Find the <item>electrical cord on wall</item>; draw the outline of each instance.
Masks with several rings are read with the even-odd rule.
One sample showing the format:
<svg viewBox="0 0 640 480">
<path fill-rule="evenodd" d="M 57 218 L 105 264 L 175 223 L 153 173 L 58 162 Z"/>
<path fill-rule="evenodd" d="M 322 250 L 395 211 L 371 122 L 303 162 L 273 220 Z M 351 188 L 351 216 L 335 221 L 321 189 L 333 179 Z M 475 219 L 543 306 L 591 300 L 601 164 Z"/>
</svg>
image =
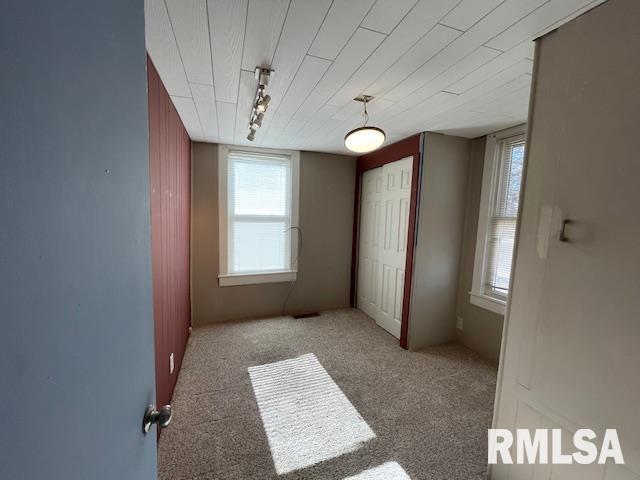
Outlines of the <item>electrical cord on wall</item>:
<svg viewBox="0 0 640 480">
<path fill-rule="evenodd" d="M 296 230 L 298 235 L 298 246 L 295 258 L 292 263 L 292 268 L 297 271 L 299 257 L 302 250 L 302 232 L 300 228 L 301 227 L 293 226 L 288 228 L 285 232 L 293 230 Z M 293 289 L 295 285 L 295 281 L 291 281 L 283 306 L 282 315 L 285 316 L 288 302 Z"/>
</svg>

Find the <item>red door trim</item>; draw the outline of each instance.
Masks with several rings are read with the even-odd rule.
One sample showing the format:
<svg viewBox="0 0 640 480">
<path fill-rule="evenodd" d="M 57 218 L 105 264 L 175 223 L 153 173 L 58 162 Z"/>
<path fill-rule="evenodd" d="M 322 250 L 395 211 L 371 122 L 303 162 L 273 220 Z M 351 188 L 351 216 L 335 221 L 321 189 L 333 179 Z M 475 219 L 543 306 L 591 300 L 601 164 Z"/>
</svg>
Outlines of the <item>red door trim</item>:
<svg viewBox="0 0 640 480">
<path fill-rule="evenodd" d="M 403 307 L 402 311 L 400 345 L 404 349 L 408 349 L 408 328 L 411 292 L 412 287 L 417 207 L 419 187 L 422 146 L 422 134 L 417 134 L 357 158 L 354 210 L 350 296 L 351 306 L 356 308 L 357 294 L 357 268 L 360 207 L 360 195 L 362 175 L 365 171 L 385 165 L 409 156 L 413 157 L 413 167 L 409 213 L 408 240 L 405 271 L 405 283 L 403 293 Z"/>
</svg>

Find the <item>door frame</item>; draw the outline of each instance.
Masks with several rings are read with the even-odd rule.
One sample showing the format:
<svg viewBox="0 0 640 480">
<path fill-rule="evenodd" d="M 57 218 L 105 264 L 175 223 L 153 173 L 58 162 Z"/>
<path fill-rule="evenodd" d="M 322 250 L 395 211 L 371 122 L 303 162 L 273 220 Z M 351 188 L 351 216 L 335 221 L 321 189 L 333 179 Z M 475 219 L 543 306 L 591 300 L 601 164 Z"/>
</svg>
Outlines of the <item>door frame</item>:
<svg viewBox="0 0 640 480">
<path fill-rule="evenodd" d="M 364 172 L 408 157 L 413 157 L 409 218 L 405 272 L 405 283 L 403 291 L 403 302 L 401 324 L 400 345 L 403 349 L 408 349 L 408 331 L 411 293 L 413 281 L 414 252 L 416 240 L 416 229 L 420 179 L 421 174 L 423 134 L 420 133 L 386 146 L 380 149 L 357 158 L 356 168 L 352 246 L 352 256 L 350 294 L 350 305 L 355 308 L 357 304 L 357 279 L 361 189 L 362 177 Z"/>
</svg>

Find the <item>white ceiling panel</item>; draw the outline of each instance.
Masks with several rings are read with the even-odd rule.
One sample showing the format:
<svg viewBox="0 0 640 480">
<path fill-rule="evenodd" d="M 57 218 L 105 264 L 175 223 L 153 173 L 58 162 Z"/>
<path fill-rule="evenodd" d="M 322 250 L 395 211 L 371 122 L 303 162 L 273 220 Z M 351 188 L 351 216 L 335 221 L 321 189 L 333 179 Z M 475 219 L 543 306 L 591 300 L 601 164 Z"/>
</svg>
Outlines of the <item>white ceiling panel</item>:
<svg viewBox="0 0 640 480">
<path fill-rule="evenodd" d="M 266 147 L 270 145 L 278 145 L 280 144 L 279 140 L 284 130 L 284 127 L 274 127 L 269 129 L 267 133 L 261 138 L 259 142 L 256 142 L 256 146 Z"/>
<path fill-rule="evenodd" d="M 161 78 L 168 93 L 172 95 L 186 97 L 191 95 L 185 71 L 164 0 L 145 0 L 145 30 L 146 48 Z"/>
<path fill-rule="evenodd" d="M 503 96 L 496 100 L 487 101 L 472 108 L 474 112 L 482 113 L 503 114 L 508 114 L 512 111 L 519 111 L 522 106 L 526 107 L 527 103 L 523 98 L 527 98 L 530 94 L 530 85 L 526 85 Z"/>
<path fill-rule="evenodd" d="M 324 125 L 339 109 L 339 107 L 325 104 L 308 120 L 305 126 L 299 134 L 299 138 L 305 140 L 309 138 L 313 138 L 318 129 Z"/>
<path fill-rule="evenodd" d="M 416 99 L 427 98 L 433 93 L 434 88 L 438 90 L 443 89 L 452 82 L 464 75 L 473 71 L 502 53 L 496 50 L 481 46 L 474 51 L 468 52 L 466 48 L 453 52 L 449 55 L 438 55 L 415 72 L 383 96 L 387 99 L 397 101 L 407 98 L 413 103 Z M 460 51 L 468 54 L 459 58 Z M 432 83 L 436 83 L 435 88 Z"/>
<path fill-rule="evenodd" d="M 238 92 L 248 4 L 247 0 L 208 0 L 207 5 L 208 7 L 215 91 L 217 100 L 223 102 L 236 103 Z"/>
<path fill-rule="evenodd" d="M 292 115 L 308 97 L 314 89 L 318 81 L 324 74 L 331 63 L 331 61 L 317 57 L 306 55 L 299 69 L 289 87 L 286 95 L 276 111 L 272 113 L 272 119 L 271 126 L 276 127 L 285 127 Z"/>
<path fill-rule="evenodd" d="M 507 50 L 527 39 L 536 37 L 556 22 L 559 17 L 568 20 L 581 13 L 585 6 L 593 7 L 593 0 L 551 0 L 541 6 L 500 34 L 495 37 L 485 45 L 503 50 Z"/>
<path fill-rule="evenodd" d="M 331 60 L 335 59 L 343 47 L 358 27 L 373 4 L 375 0 L 334 0 L 328 13 L 310 48 L 308 54 Z"/>
<path fill-rule="evenodd" d="M 259 0 L 250 0 L 247 16 L 246 32 L 242 64 L 242 69 L 252 71 L 258 66 L 265 67 L 271 65 L 289 6 L 289 0 L 273 0 L 269 1 Z"/>
<path fill-rule="evenodd" d="M 295 118 L 307 120 L 322 106 L 328 101 L 331 97 L 351 76 L 364 61 L 378 46 L 387 37 L 383 34 L 366 29 L 359 28 L 355 33 L 318 83 L 313 91 L 313 95 L 309 95 L 295 115 Z"/>
<path fill-rule="evenodd" d="M 184 0 L 145 0 L 146 47 L 192 140 L 347 153 L 342 141 L 347 131 L 362 124 L 362 104 L 352 99 L 364 93 L 376 97 L 369 105 L 370 123 L 386 130 L 388 143 L 425 130 L 474 137 L 526 121 L 533 61 L 533 39 L 557 27 L 605 0 Z M 248 122 L 257 84 L 253 71 L 258 64 L 275 70 L 266 92 L 273 98 L 254 142 L 247 142 Z"/>
<path fill-rule="evenodd" d="M 232 103 L 217 101 L 216 104 L 218 123 L 219 137 L 219 142 L 224 143 L 233 144 L 234 141 L 236 110 L 236 103 Z"/>
<path fill-rule="evenodd" d="M 483 18 L 470 29 L 441 51 L 433 58 L 409 76 L 401 83 L 384 95 L 385 98 L 398 101 L 406 97 L 422 86 L 426 84 L 438 75 L 470 54 L 485 42 L 495 36 L 495 32 L 503 30 L 529 13 L 547 0 L 508 0 Z"/>
<path fill-rule="evenodd" d="M 457 6 L 444 17 L 440 23 L 457 29 L 463 31 L 467 30 L 483 17 L 503 2 L 505 0 L 462 0 Z"/>
<path fill-rule="evenodd" d="M 205 140 L 212 141 L 219 137 L 218 123 L 215 100 L 214 89 L 212 85 L 195 84 L 191 84 L 191 89 L 194 101 L 202 129 L 202 135 Z"/>
<path fill-rule="evenodd" d="M 409 128 L 416 119 L 429 129 L 441 122 L 450 114 L 459 114 L 462 110 L 475 111 L 474 108 L 493 100 L 497 100 L 503 96 L 529 85 L 532 76 L 524 74 L 514 68 L 502 72 L 462 94 L 458 95 L 445 92 L 441 92 L 420 103 L 399 115 L 385 120 L 389 124 L 394 124 L 400 127 Z M 521 124 L 525 119 L 520 120 Z"/>
<path fill-rule="evenodd" d="M 480 108 L 487 103 L 498 100 L 504 96 L 529 86 L 531 82 L 531 75 L 526 74 L 513 78 L 512 71 L 510 75 L 504 72 L 475 87 L 471 90 L 460 95 L 455 96 L 445 103 L 438 105 L 438 107 L 424 112 L 423 116 L 424 120 L 430 127 L 442 121 L 452 114 L 457 115 L 465 111 L 476 111 L 475 108 Z M 527 118 L 519 119 L 522 124 Z"/>
<path fill-rule="evenodd" d="M 284 129 L 278 140 L 281 141 L 292 142 L 296 142 L 301 131 L 305 127 L 307 122 L 300 120 L 292 119 Z"/>
<path fill-rule="evenodd" d="M 390 33 L 413 7 L 419 0 L 378 0 L 367 15 L 362 24 L 363 27 L 386 34 Z"/>
<path fill-rule="evenodd" d="M 192 135 L 197 139 L 204 139 L 200 122 L 193 98 L 189 97 L 183 97 L 171 96 L 173 103 L 185 127 L 191 136 Z"/>
<path fill-rule="evenodd" d="M 452 93 L 447 87 L 457 79 L 475 70 L 482 65 L 499 55 L 498 51 L 484 47 L 480 47 L 451 67 L 445 70 L 423 86 L 407 95 L 401 100 L 396 102 L 394 106 L 386 114 L 393 115 L 404 112 L 421 101 L 427 99 L 441 91 Z"/>
<path fill-rule="evenodd" d="M 270 108 L 272 113 L 280 103 L 314 39 L 317 32 L 331 4 L 331 0 L 292 0 L 287 15 L 278 46 L 275 53 L 273 62 L 271 66 L 275 71 L 274 77 L 271 81 L 269 91 L 272 98 Z"/>
<path fill-rule="evenodd" d="M 202 0 L 165 0 L 174 34 L 177 41 L 180 53 L 188 81 L 192 83 L 199 83 L 209 85 L 213 85 L 211 54 L 206 2 Z"/>
<path fill-rule="evenodd" d="M 454 39 L 461 35 L 460 31 L 438 24 L 417 42 L 389 68 L 372 84 L 365 90 L 368 95 L 377 96 L 389 91 L 389 89 L 400 83 L 445 47 L 451 43 Z"/>
<path fill-rule="evenodd" d="M 344 106 L 360 94 L 385 71 L 389 68 L 421 38 L 433 28 L 441 17 L 455 4 L 458 0 L 421 0 L 409 13 L 354 74 L 348 82 L 330 99 L 329 103 L 338 106 Z"/>
<path fill-rule="evenodd" d="M 497 114 L 481 114 L 472 118 L 472 121 L 468 122 L 466 126 L 464 123 L 459 125 L 447 127 L 447 128 L 435 130 L 439 133 L 456 136 L 460 136 L 470 138 L 475 138 L 487 134 L 487 132 L 496 132 L 525 122 L 512 116 Z"/>
<path fill-rule="evenodd" d="M 446 87 L 447 91 L 460 94 L 489 78 L 499 72 L 524 59 L 532 58 L 534 50 L 534 42 L 525 42 L 510 50 L 501 54 L 470 73 L 462 77 L 454 83 Z"/>
</svg>

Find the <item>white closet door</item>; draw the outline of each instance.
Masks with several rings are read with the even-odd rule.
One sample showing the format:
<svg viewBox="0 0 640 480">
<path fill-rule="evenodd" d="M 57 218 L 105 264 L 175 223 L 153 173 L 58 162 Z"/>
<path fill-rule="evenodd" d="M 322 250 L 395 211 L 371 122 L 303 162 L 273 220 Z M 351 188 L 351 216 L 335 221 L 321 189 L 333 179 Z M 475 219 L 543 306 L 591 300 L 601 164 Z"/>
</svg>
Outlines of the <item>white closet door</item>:
<svg viewBox="0 0 640 480">
<path fill-rule="evenodd" d="M 406 257 L 412 169 L 413 161 L 412 156 L 367 172 L 363 176 L 358 279 L 358 307 L 375 319 L 380 326 L 396 337 L 400 337 Z"/>
<path fill-rule="evenodd" d="M 361 213 L 359 234 L 357 300 L 358 307 L 370 316 L 375 319 L 379 308 L 379 297 L 380 245 L 382 189 L 382 167 L 364 172 L 362 182 Z"/>
<path fill-rule="evenodd" d="M 383 189 L 382 198 L 383 224 L 380 257 L 380 305 L 379 314 L 376 320 L 379 325 L 396 337 L 400 338 L 406 258 L 412 167 L 413 159 L 409 157 L 383 166 Z"/>
</svg>

